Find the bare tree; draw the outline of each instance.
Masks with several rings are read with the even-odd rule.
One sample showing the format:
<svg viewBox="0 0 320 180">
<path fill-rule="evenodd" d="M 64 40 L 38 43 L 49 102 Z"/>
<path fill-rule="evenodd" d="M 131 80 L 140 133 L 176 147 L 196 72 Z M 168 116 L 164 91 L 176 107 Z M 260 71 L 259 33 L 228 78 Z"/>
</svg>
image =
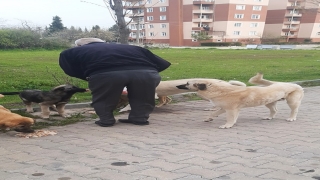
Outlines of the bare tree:
<svg viewBox="0 0 320 180">
<path fill-rule="evenodd" d="M 111 16 L 114 20 L 115 22 L 118 27 L 119 33 L 119 42 L 122 44 L 128 44 L 128 40 L 130 32 L 130 29 L 128 28 L 128 24 L 130 24 L 133 20 L 137 18 L 139 13 L 133 14 L 135 13 L 133 13 L 128 21 L 126 21 L 125 16 L 130 12 L 126 9 L 130 9 L 130 8 L 135 6 L 139 3 L 142 3 L 138 1 L 132 1 L 130 6 L 128 8 L 124 8 L 124 4 L 130 1 L 122 0 L 101 0 L 104 2 L 105 6 L 101 6 L 101 5 L 85 1 L 82 0 L 81 2 L 83 2 L 95 5 L 102 7 L 107 8 Z M 145 6 L 142 4 L 140 4 L 140 6 Z"/>
<path fill-rule="evenodd" d="M 122 0 L 103 0 L 107 6 L 108 4 L 110 8 L 114 11 L 116 18 L 116 24 L 118 25 L 119 29 L 119 35 L 120 33 L 119 42 L 122 44 L 128 44 L 128 39 L 130 32 L 130 31 L 127 26 L 128 23 L 125 20 L 126 11 L 125 13 L 124 11 L 123 4 Z"/>
</svg>

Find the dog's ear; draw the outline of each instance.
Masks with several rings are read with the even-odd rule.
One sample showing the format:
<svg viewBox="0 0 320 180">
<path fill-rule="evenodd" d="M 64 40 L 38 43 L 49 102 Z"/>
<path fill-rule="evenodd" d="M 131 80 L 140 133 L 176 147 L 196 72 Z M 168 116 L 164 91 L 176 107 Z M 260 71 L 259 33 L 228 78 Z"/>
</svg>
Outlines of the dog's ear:
<svg viewBox="0 0 320 180">
<path fill-rule="evenodd" d="M 207 89 L 207 85 L 203 83 L 200 84 L 200 83 L 192 85 L 196 87 L 200 90 L 206 90 Z"/>
</svg>

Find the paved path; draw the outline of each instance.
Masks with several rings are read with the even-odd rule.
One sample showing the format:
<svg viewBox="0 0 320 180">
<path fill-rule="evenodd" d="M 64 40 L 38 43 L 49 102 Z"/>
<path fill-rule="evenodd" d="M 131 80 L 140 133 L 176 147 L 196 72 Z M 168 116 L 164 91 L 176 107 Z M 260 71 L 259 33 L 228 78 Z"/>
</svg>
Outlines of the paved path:
<svg viewBox="0 0 320 180">
<path fill-rule="evenodd" d="M 267 108 L 263 107 L 250 108 L 242 110 L 237 124 L 231 129 L 218 129 L 217 127 L 225 122 L 224 114 L 211 123 L 202 122 L 210 112 L 202 110 L 208 108 L 209 102 L 201 101 L 181 102 L 177 104 L 171 104 L 155 110 L 150 119 L 151 124 L 147 126 L 139 126 L 117 123 L 114 127 L 104 128 L 96 126 L 93 120 L 61 127 L 50 127 L 59 133 L 54 136 L 27 139 L 15 137 L 15 132 L 0 133 L 0 180 L 7 180 L 132 180 L 136 179 L 141 180 L 207 180 L 211 179 L 220 180 L 285 180 L 320 180 L 320 114 L 319 109 L 320 95 L 319 97 L 320 87 L 305 88 L 305 96 L 296 122 L 285 122 L 290 111 L 284 102 L 279 102 L 278 108 L 279 112 L 276 119 L 269 121 L 264 121 L 260 118 L 268 114 Z M 128 114 L 121 114 L 118 118 L 125 118 Z"/>
</svg>

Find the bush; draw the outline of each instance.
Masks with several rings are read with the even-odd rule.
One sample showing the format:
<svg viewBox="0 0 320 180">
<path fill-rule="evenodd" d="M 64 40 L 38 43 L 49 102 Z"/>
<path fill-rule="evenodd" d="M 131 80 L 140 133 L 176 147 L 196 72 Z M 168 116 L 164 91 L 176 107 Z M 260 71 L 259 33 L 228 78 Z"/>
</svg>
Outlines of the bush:
<svg viewBox="0 0 320 180">
<path fill-rule="evenodd" d="M 0 49 L 35 49 L 39 48 L 50 49 L 55 49 L 66 48 L 70 47 L 70 43 L 65 40 L 61 39 L 53 38 L 41 38 L 40 34 L 30 29 L 20 28 L 6 28 L 4 29 L 0 29 Z"/>
</svg>

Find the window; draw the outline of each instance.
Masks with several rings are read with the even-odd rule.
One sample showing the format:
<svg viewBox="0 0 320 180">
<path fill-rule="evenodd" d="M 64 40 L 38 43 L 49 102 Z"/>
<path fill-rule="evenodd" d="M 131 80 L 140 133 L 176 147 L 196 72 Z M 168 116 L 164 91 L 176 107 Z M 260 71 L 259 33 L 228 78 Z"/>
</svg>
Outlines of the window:
<svg viewBox="0 0 320 180">
<path fill-rule="evenodd" d="M 253 6 L 253 10 L 257 11 L 261 11 L 262 7 L 263 6 Z"/>
<path fill-rule="evenodd" d="M 162 15 L 161 17 L 160 15 L 160 20 L 166 20 L 166 15 Z"/>
<path fill-rule="evenodd" d="M 147 4 L 151 4 L 152 2 L 152 0 L 147 0 L 146 3 Z"/>
<path fill-rule="evenodd" d="M 202 10 L 210 10 L 210 7 L 208 6 L 202 6 Z M 201 6 L 198 8 L 201 9 Z"/>
<path fill-rule="evenodd" d="M 240 35 L 240 31 L 234 31 L 233 34 L 236 35 Z"/>
<path fill-rule="evenodd" d="M 139 20 L 141 22 L 145 21 L 144 20 L 144 17 L 139 17 L 138 21 Z"/>
<path fill-rule="evenodd" d="M 238 39 L 232 39 L 233 42 L 238 42 Z"/>
<path fill-rule="evenodd" d="M 192 42 L 197 42 L 197 39 L 192 39 Z"/>
<path fill-rule="evenodd" d="M 147 12 L 153 12 L 153 8 L 147 8 Z"/>
<path fill-rule="evenodd" d="M 251 19 L 260 19 L 260 15 L 254 14 L 252 14 Z"/>
<path fill-rule="evenodd" d="M 147 16 L 147 20 L 149 21 L 153 21 L 153 16 Z"/>
<path fill-rule="evenodd" d="M 317 35 L 320 35 L 320 32 L 317 32 Z"/>
<path fill-rule="evenodd" d="M 167 36 L 166 32 L 162 32 L 161 35 L 162 36 Z"/>
<path fill-rule="evenodd" d="M 209 19 L 211 17 L 208 15 L 198 15 L 199 18 L 204 19 Z"/>
<path fill-rule="evenodd" d="M 160 27 L 162 28 L 166 28 L 166 24 L 161 24 Z"/>
<path fill-rule="evenodd" d="M 299 14 L 299 11 L 297 10 L 293 11 L 292 9 L 290 12 L 290 14 Z"/>
<path fill-rule="evenodd" d="M 244 14 L 235 14 L 234 18 L 237 19 L 242 19 L 244 16 Z"/>
<path fill-rule="evenodd" d="M 250 36 L 257 35 L 257 32 L 255 31 L 250 31 L 249 34 Z"/>
<path fill-rule="evenodd" d="M 149 28 L 154 28 L 154 25 L 153 24 L 149 24 Z"/>
<path fill-rule="evenodd" d="M 136 35 L 135 31 L 134 33 L 133 31 L 130 36 L 133 37 L 137 36 Z"/>
<path fill-rule="evenodd" d="M 135 24 L 131 24 L 130 27 L 130 29 L 135 30 L 136 29 L 136 25 Z"/>
<path fill-rule="evenodd" d="M 139 9 L 138 12 L 138 14 L 140 14 L 144 12 L 144 10 L 143 9 Z"/>
<path fill-rule="evenodd" d="M 160 12 L 166 12 L 166 7 L 160 7 Z"/>
<path fill-rule="evenodd" d="M 262 2 L 262 0 L 254 0 L 254 2 Z"/>
<path fill-rule="evenodd" d="M 234 27 L 241 27 L 241 23 L 236 23 L 235 22 Z"/>
<path fill-rule="evenodd" d="M 149 32 L 149 36 L 155 36 L 154 32 Z"/>
<path fill-rule="evenodd" d="M 258 23 L 252 23 L 251 22 L 250 27 L 258 27 Z"/>
<path fill-rule="evenodd" d="M 236 5 L 236 9 L 239 10 L 245 10 L 245 5 Z"/>
<path fill-rule="evenodd" d="M 167 1 L 165 0 L 159 0 L 160 3 L 165 3 Z"/>
</svg>

